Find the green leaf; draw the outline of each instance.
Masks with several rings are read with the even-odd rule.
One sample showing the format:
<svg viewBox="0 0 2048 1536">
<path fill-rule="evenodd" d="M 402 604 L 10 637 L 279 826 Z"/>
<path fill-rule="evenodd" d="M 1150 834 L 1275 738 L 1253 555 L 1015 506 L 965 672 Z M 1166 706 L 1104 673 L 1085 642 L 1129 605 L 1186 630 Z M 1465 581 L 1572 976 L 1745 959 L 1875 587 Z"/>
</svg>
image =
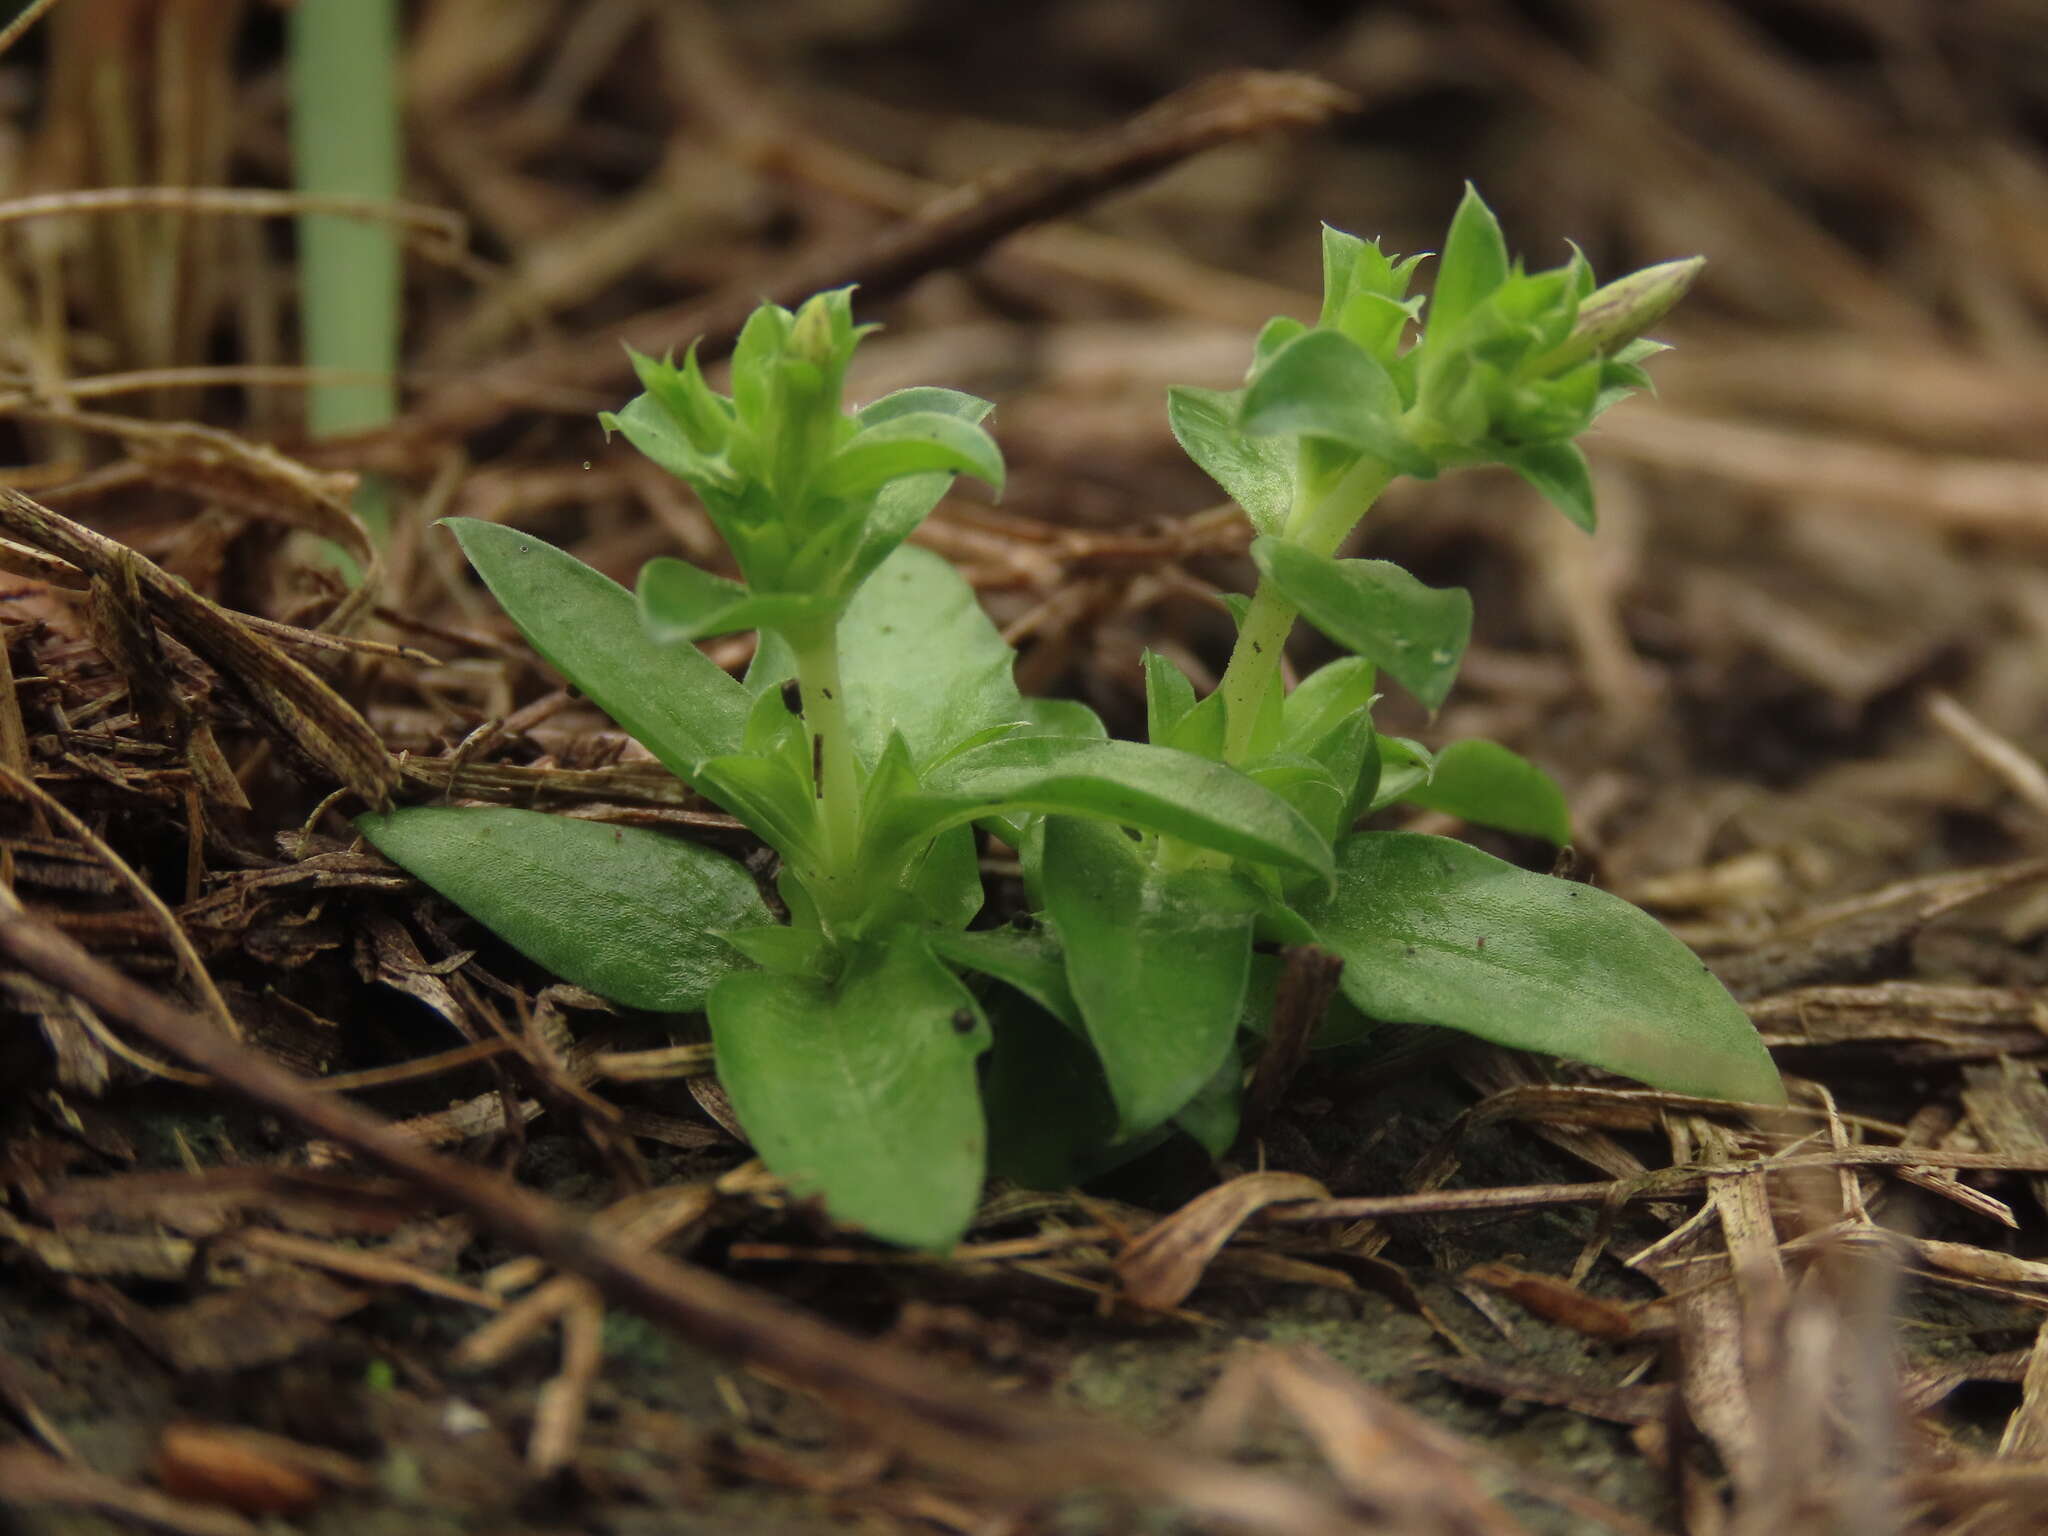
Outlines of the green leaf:
<svg viewBox="0 0 2048 1536">
<path fill-rule="evenodd" d="M 1084 816 L 1162 833 L 1237 857 L 1311 875 L 1327 875 L 1329 847 L 1299 813 L 1231 768 L 1184 753 L 1127 742 L 1023 735 L 964 752 L 932 771 L 921 803 L 901 806 L 900 836 L 926 835 L 926 828 L 1016 810 Z"/>
<path fill-rule="evenodd" d="M 1583 452 L 1571 441 L 1540 443 L 1507 451 L 1502 458 L 1574 524 L 1588 533 L 1594 531 L 1596 520 L 1593 488 L 1589 466 Z"/>
<path fill-rule="evenodd" d="M 1323 944 L 1345 959 L 1341 990 L 1376 1021 L 1444 1026 L 1512 1047 L 1579 1059 L 1667 1090 L 1760 1103 L 1785 1102 L 1779 1077 L 1748 1017 L 1701 962 L 1653 918 L 1602 890 L 1524 871 L 1449 839 L 1404 833 L 1361 833 L 1339 844 L 1336 895 L 1299 904 Z"/>
<path fill-rule="evenodd" d="M 838 956 L 828 937 L 816 928 L 798 928 L 781 923 L 722 930 L 720 937 L 748 960 L 767 970 L 822 980 L 829 979 L 836 969 Z"/>
<path fill-rule="evenodd" d="M 990 1043 L 989 1028 L 971 994 L 921 943 L 907 933 L 893 943 L 852 945 L 834 983 L 763 971 L 730 974 L 713 989 L 708 1006 L 719 1077 L 755 1150 L 796 1196 L 821 1195 L 832 1218 L 901 1245 L 942 1251 L 957 1242 L 974 1215 L 983 1179 L 985 1133 L 974 1062 Z"/>
<path fill-rule="evenodd" d="M 830 615 L 830 599 L 810 594 L 750 592 L 745 585 L 717 576 L 679 558 L 659 557 L 643 565 L 635 586 L 636 605 L 649 635 L 659 645 L 676 646 L 711 637 L 757 628 L 789 628 Z"/>
<path fill-rule="evenodd" d="M 1061 951 L 1043 926 L 1027 930 L 1007 927 L 993 929 L 940 932 L 926 936 L 935 953 L 950 964 L 991 977 L 1025 996 L 1073 1029 L 1081 1029 L 1081 1014 L 1069 986 Z"/>
<path fill-rule="evenodd" d="M 694 647 L 661 646 L 644 629 L 633 596 L 607 577 L 529 534 L 475 518 L 444 519 L 480 576 L 532 646 L 622 728 L 678 776 L 692 782 L 702 761 L 740 750 L 751 697 L 745 688 Z"/>
<path fill-rule="evenodd" d="M 912 889 L 920 907 L 929 919 L 943 928 L 962 929 L 978 915 L 985 902 L 977 842 L 972 827 L 952 827 L 936 837 L 912 874 Z"/>
<path fill-rule="evenodd" d="M 1488 740 L 1470 739 L 1453 743 L 1437 755 L 1433 775 L 1400 797 L 1408 803 L 1446 813 L 1489 827 L 1545 839 L 1562 848 L 1571 841 L 1570 814 L 1563 793 L 1546 772 L 1512 751 Z"/>
<path fill-rule="evenodd" d="M 1440 706 L 1450 689 L 1470 633 L 1472 611 L 1469 595 L 1461 589 L 1432 589 L 1390 561 L 1336 560 L 1281 540 L 1262 538 L 1254 541 L 1251 551 L 1260 569 L 1316 628 L 1396 678 L 1432 711 Z"/>
<path fill-rule="evenodd" d="M 951 472 L 933 471 L 894 479 L 880 487 L 868 509 L 861 542 L 850 573 L 849 587 L 856 587 L 913 532 L 944 496 L 955 478 Z M 872 403 L 856 415 L 855 422 L 863 429 L 915 413 L 935 412 L 950 415 L 971 425 L 981 422 L 993 408 L 989 402 L 958 391 L 928 387 L 899 390 Z"/>
<path fill-rule="evenodd" d="M 1058 816 L 1047 822 L 1042 876 L 1048 912 L 1065 953 L 1068 979 L 1106 1074 L 1124 1135 L 1135 1135 L 1165 1122 L 1193 1098 L 1231 1052 L 1245 989 L 1256 902 L 1228 872 L 1204 869 L 1165 871 L 1115 827 Z"/>
<path fill-rule="evenodd" d="M 636 397 L 616 412 L 601 412 L 598 419 L 607 432 L 619 431 L 632 446 L 667 472 L 688 484 L 713 503 L 738 491 L 741 479 L 722 455 L 697 446 L 685 425 L 651 390 Z"/>
<path fill-rule="evenodd" d="M 1058 1190 L 1081 1184 L 1157 1145 L 1168 1134 L 1164 1129 L 1131 1142 L 1116 1142 L 1117 1116 L 1099 1063 L 1086 1039 L 1022 997 L 999 991 L 988 1002 L 996 1041 L 984 1068 L 983 1095 L 989 1136 L 988 1171 L 1031 1189 Z"/>
<path fill-rule="evenodd" d="M 1436 345 L 1449 337 L 1479 305 L 1506 281 L 1510 270 L 1508 251 L 1498 222 L 1469 181 L 1450 227 L 1429 306 L 1427 342 Z"/>
<path fill-rule="evenodd" d="M 785 858 L 807 866 L 817 863 L 815 793 L 808 776 L 793 772 L 784 759 L 739 753 L 700 763 L 695 781 L 702 792 L 738 819 Z"/>
<path fill-rule="evenodd" d="M 1147 712 L 1147 740 L 1157 745 L 1173 744 L 1175 730 L 1196 704 L 1194 686 L 1177 665 L 1164 656 L 1148 649 L 1141 654 Z"/>
<path fill-rule="evenodd" d="M 643 830 L 512 808 L 412 807 L 358 816 L 354 825 L 381 853 L 444 895 L 515 948 L 560 977 L 628 1006 L 658 1011 L 692 1011 L 702 1008 L 711 986 L 744 962 L 716 935 L 723 929 L 766 923 L 770 916 L 750 873 L 736 861 L 700 845 Z"/>
<path fill-rule="evenodd" d="M 1283 706 L 1283 745 L 1293 750 L 1309 752 L 1341 724 L 1363 711 L 1368 712 L 1377 700 L 1375 667 L 1364 658 L 1353 656 L 1334 659 L 1306 677 L 1286 696 Z"/>
<path fill-rule="evenodd" d="M 962 472 L 974 475 L 1000 494 L 1004 479 L 1003 459 L 993 439 L 979 425 L 935 410 L 893 414 L 861 428 L 829 461 L 817 488 L 821 495 L 850 498 L 863 497 L 894 479 L 926 472 Z"/>
<path fill-rule="evenodd" d="M 1032 734 L 1099 739 L 1108 739 L 1107 728 L 1093 709 L 1081 701 L 1054 697 L 1027 696 L 1022 699 L 1021 719 L 1025 722 L 1025 730 Z"/>
<path fill-rule="evenodd" d="M 878 760 L 891 732 L 902 733 L 915 763 L 920 769 L 970 736 L 994 726 L 1026 719 L 1026 711 L 1013 679 L 1015 655 L 985 613 L 971 585 L 941 556 L 914 546 L 901 546 L 876 570 L 849 604 L 838 634 L 847 717 L 857 752 L 870 764 Z"/>
<path fill-rule="evenodd" d="M 1288 515 L 1294 494 L 1294 456 L 1288 443 L 1273 437 L 1248 436 L 1238 428 L 1238 417 L 1243 391 L 1220 391 L 1178 386 L 1168 389 L 1168 421 L 1179 446 L 1242 508 L 1258 533 L 1279 533 Z"/>
<path fill-rule="evenodd" d="M 1402 405 L 1395 385 L 1384 368 L 1358 344 L 1338 331 L 1318 330 L 1303 333 L 1278 350 L 1243 392 L 1238 428 L 1247 437 L 1300 436 L 1329 439 L 1407 473 L 1431 475 L 1436 465 L 1409 442 L 1401 426 Z"/>
<path fill-rule="evenodd" d="M 1426 784 L 1434 770 L 1435 756 L 1420 743 L 1410 739 L 1380 735 L 1375 738 L 1379 768 L 1377 785 L 1366 807 L 1368 811 L 1377 811 L 1405 799 L 1415 787 Z"/>
<path fill-rule="evenodd" d="M 1220 1159 L 1227 1154 L 1237 1139 L 1240 1126 L 1243 1069 L 1233 1049 L 1219 1065 L 1214 1074 L 1173 1117 L 1173 1124 L 1194 1139 L 1212 1159 Z"/>
</svg>

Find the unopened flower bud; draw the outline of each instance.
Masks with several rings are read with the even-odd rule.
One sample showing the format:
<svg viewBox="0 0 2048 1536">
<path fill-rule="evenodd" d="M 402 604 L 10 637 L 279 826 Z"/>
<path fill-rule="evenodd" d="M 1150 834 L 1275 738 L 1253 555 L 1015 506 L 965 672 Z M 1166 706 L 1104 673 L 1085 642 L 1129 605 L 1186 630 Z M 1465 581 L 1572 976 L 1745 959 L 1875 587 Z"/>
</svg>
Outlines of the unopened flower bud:
<svg viewBox="0 0 2048 1536">
<path fill-rule="evenodd" d="M 1580 303 L 1574 327 L 1564 341 L 1539 359 L 1532 371 L 1548 377 L 1595 356 L 1609 356 L 1656 324 L 1689 289 L 1705 262 L 1697 256 L 1658 264 L 1627 275 L 1594 291 Z"/>
</svg>

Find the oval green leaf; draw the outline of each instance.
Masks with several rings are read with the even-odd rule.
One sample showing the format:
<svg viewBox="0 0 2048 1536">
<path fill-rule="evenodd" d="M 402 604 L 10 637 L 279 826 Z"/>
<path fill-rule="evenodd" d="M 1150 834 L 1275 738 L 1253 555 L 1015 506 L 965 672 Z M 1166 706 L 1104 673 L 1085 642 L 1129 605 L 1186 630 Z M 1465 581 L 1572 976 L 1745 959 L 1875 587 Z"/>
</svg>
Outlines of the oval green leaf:
<svg viewBox="0 0 2048 1536">
<path fill-rule="evenodd" d="M 1168 389 L 1168 421 L 1174 436 L 1190 459 L 1201 468 L 1242 508 L 1258 533 L 1279 533 L 1285 522 L 1293 499 L 1294 455 L 1290 445 L 1280 438 L 1251 436 L 1240 430 L 1238 419 L 1243 393 L 1178 386 Z"/>
<path fill-rule="evenodd" d="M 1470 634 L 1473 612 L 1469 595 L 1461 589 L 1432 589 L 1392 562 L 1355 559 L 1336 560 L 1280 539 L 1262 538 L 1254 541 L 1251 551 L 1261 571 L 1325 635 L 1362 656 L 1404 685 L 1432 711 L 1440 707 L 1452 684 Z"/>
<path fill-rule="evenodd" d="M 625 1005 L 656 1011 L 701 1010 L 712 985 L 746 963 L 716 935 L 720 930 L 767 923 L 770 916 L 751 874 L 735 861 L 706 847 L 653 832 L 513 808 L 413 807 L 357 817 L 355 827 L 384 855 L 441 893 L 522 953 L 566 980 Z"/>
<path fill-rule="evenodd" d="M 797 1197 L 821 1196 L 832 1218 L 903 1246 L 942 1250 L 955 1244 L 973 1218 L 983 1181 L 986 1137 L 974 1063 L 991 1042 L 988 1027 L 971 993 L 919 942 L 907 936 L 899 942 L 853 946 L 835 983 L 764 971 L 731 973 L 712 992 L 709 1008 L 718 1075 L 754 1148 Z"/>
<path fill-rule="evenodd" d="M 623 729 L 681 778 L 691 779 L 703 760 L 741 750 L 746 717 L 752 702 L 748 690 L 692 646 L 661 646 L 646 632 L 632 594 L 594 569 L 531 535 L 475 518 L 444 519 L 480 576 L 531 645 Z"/>
<path fill-rule="evenodd" d="M 1453 815 L 1477 824 L 1547 840 L 1561 848 L 1571 841 L 1570 811 L 1560 788 L 1545 771 L 1512 751 L 1488 740 L 1470 739 L 1453 743 L 1438 753 L 1431 776 L 1399 797 L 1407 803 Z"/>
<path fill-rule="evenodd" d="M 1704 964 L 1652 917 L 1606 892 L 1518 869 L 1465 844 L 1415 833 L 1363 833 L 1339 844 L 1336 894 L 1298 903 L 1322 943 L 1345 959 L 1342 992 L 1367 1015 L 1384 1023 L 1425 1024 L 1454 1029 L 1507 1046 L 1578 1059 L 1666 1090 L 1754 1103 L 1783 1104 L 1784 1086 L 1751 1022 Z"/>
<path fill-rule="evenodd" d="M 1227 871 L 1162 869 L 1117 828 L 1096 822 L 1053 816 L 1046 825 L 1042 877 L 1047 911 L 1065 953 L 1068 981 L 1107 1077 L 1124 1137 L 1139 1134 L 1169 1120 L 1203 1089 L 1231 1053 L 1245 992 L 1257 903 Z"/>
</svg>

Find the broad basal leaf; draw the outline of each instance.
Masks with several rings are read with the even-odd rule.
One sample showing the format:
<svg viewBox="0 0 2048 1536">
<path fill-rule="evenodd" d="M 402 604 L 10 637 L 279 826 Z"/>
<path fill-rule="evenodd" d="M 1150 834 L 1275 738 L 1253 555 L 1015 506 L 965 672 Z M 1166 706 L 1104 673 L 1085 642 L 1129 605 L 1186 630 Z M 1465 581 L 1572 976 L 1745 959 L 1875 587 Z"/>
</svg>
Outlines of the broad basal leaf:
<svg viewBox="0 0 2048 1536">
<path fill-rule="evenodd" d="M 751 699 L 745 688 L 692 646 L 661 646 L 647 634 L 631 594 L 599 572 L 529 534 L 479 519 L 445 519 L 477 572 L 536 651 L 679 777 L 692 778 L 699 762 L 739 750 Z"/>
<path fill-rule="evenodd" d="M 1180 1111 L 1214 1075 L 1232 1050 L 1245 990 L 1257 901 L 1227 871 L 1165 870 L 1114 826 L 1055 816 L 1047 822 L 1042 877 L 1047 908 L 1066 957 L 1067 978 L 1106 1074 L 1124 1136 L 1150 1130 Z"/>
<path fill-rule="evenodd" d="M 1784 1103 L 1779 1077 L 1748 1017 L 1701 962 L 1654 919 L 1605 891 L 1520 870 L 1459 842 L 1414 833 L 1361 833 L 1339 844 L 1336 894 L 1299 903 L 1323 944 L 1345 959 L 1341 989 L 1364 1013 L 1382 1022 L 1438 1025 L 1521 1049 L 1575 1058 L 1668 1090 L 1751 1102 Z"/>
<path fill-rule="evenodd" d="M 357 817 L 355 827 L 382 853 L 454 902 L 528 957 L 564 979 L 628 1006 L 659 1011 L 700 1010 L 712 984 L 746 962 L 717 936 L 720 930 L 766 924 L 770 916 L 750 873 L 736 861 L 700 845 L 648 831 L 511 808 L 415 807 Z"/>
<path fill-rule="evenodd" d="M 985 1132 L 974 1061 L 990 1044 L 989 1030 L 970 992 L 912 935 L 899 942 L 851 946 L 842 974 L 832 983 L 766 971 L 735 972 L 715 986 L 708 1004 L 719 1077 L 754 1148 L 797 1196 L 820 1195 L 833 1218 L 904 1246 L 942 1250 L 957 1242 L 974 1215 L 983 1179 Z"/>
<path fill-rule="evenodd" d="M 1264 538 L 1253 541 L 1252 552 L 1263 574 L 1324 634 L 1374 663 L 1382 671 L 1396 678 L 1433 711 L 1441 705 L 1453 682 L 1470 633 L 1472 613 L 1469 595 L 1461 589 L 1432 589 L 1392 562 L 1355 559 L 1336 560 L 1281 540 Z"/>
</svg>

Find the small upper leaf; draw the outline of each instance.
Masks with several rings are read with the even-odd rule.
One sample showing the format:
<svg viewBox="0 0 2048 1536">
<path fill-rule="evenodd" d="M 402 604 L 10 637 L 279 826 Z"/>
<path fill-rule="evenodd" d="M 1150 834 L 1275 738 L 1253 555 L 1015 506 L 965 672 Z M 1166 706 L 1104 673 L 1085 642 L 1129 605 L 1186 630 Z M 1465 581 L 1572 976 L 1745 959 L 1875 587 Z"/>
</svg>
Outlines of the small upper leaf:
<svg viewBox="0 0 2048 1536">
<path fill-rule="evenodd" d="M 1243 390 L 1227 392 L 1177 386 L 1168 390 L 1168 421 L 1179 446 L 1242 508 L 1258 533 L 1278 533 L 1284 525 L 1294 494 L 1294 457 L 1287 443 L 1275 437 L 1249 435 L 1239 429 L 1238 419 Z"/>
<path fill-rule="evenodd" d="M 1408 803 L 1440 811 L 1478 824 L 1545 839 L 1561 847 L 1571 842 L 1570 813 L 1562 792 L 1548 774 L 1523 757 L 1491 741 L 1470 738 L 1450 744 L 1436 757 L 1433 775 L 1400 797 Z"/>
<path fill-rule="evenodd" d="M 1263 574 L 1319 629 L 1397 679 L 1433 712 L 1446 698 L 1470 634 L 1472 611 L 1469 595 L 1461 589 L 1432 589 L 1390 561 L 1335 560 L 1282 540 L 1262 538 L 1253 542 L 1252 553 Z"/>
<path fill-rule="evenodd" d="M 838 450 L 825 469 L 818 488 L 823 495 L 855 498 L 867 495 L 893 479 L 926 472 L 965 472 L 980 478 L 1000 494 L 1005 466 L 993 440 L 980 426 L 956 416 L 929 410 L 890 415 L 863 427 Z"/>
<path fill-rule="evenodd" d="M 938 827 L 1009 810 L 1078 815 L 1162 833 L 1236 857 L 1302 874 L 1327 876 L 1329 846 L 1296 810 L 1234 769 L 1181 752 L 1127 742 L 1020 735 L 964 752 L 937 767 L 927 779 L 921 803 L 903 803 L 891 833 L 906 838 L 927 835 Z"/>
<path fill-rule="evenodd" d="M 1426 476 L 1434 472 L 1434 462 L 1408 442 L 1401 425 L 1402 404 L 1397 388 L 1381 364 L 1350 338 L 1334 330 L 1309 330 L 1286 344 L 1258 371 L 1243 393 L 1238 427 L 1248 437 L 1297 435 L 1328 439 L 1406 472 Z"/>
<path fill-rule="evenodd" d="M 672 646 L 755 628 L 788 628 L 829 616 L 829 601 L 811 593 L 753 593 L 742 584 L 725 579 L 680 559 L 659 557 L 643 565 L 634 589 L 636 600 L 646 630 L 658 645 Z"/>
<path fill-rule="evenodd" d="M 1428 341 L 1433 345 L 1450 336 L 1478 306 L 1507 280 L 1511 268 L 1507 248 L 1498 220 L 1469 182 L 1451 224 L 1428 309 Z"/>
<path fill-rule="evenodd" d="M 1576 526 L 1589 533 L 1594 530 L 1596 521 L 1593 486 L 1589 467 L 1582 451 L 1571 441 L 1544 442 L 1504 453 L 1503 458 Z"/>
</svg>

